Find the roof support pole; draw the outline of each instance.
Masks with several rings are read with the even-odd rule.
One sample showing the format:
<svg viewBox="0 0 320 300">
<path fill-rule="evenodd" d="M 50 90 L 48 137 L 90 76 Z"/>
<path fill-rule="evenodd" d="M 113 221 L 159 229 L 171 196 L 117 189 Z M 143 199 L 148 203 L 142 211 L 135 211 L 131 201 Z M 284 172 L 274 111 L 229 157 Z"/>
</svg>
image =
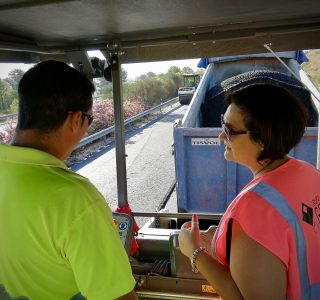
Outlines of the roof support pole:
<svg viewBox="0 0 320 300">
<path fill-rule="evenodd" d="M 121 66 L 117 52 L 113 52 L 110 57 L 110 61 L 112 78 L 113 89 L 114 111 L 115 132 L 116 152 L 117 183 L 118 201 L 118 207 L 122 208 L 128 203 L 127 188 L 126 160 L 125 147 L 124 117 L 123 108 L 122 83 L 121 80 Z"/>
</svg>

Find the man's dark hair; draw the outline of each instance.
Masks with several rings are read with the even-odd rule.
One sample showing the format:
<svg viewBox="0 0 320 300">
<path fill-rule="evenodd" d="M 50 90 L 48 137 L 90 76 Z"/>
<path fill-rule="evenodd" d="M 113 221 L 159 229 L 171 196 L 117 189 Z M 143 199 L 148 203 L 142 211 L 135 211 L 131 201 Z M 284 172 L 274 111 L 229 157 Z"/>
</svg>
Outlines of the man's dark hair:
<svg viewBox="0 0 320 300">
<path fill-rule="evenodd" d="M 269 84 L 255 84 L 226 95 L 226 100 L 228 104 L 233 103 L 238 106 L 243 113 L 244 117 L 244 123 L 248 131 L 255 131 L 250 133 L 250 138 L 256 142 L 260 142 L 264 145 L 264 149 L 258 158 L 259 161 L 266 159 L 276 160 L 281 158 L 288 153 L 294 147 L 298 144 L 304 133 L 307 122 L 307 111 L 304 105 L 295 96 L 285 89 Z"/>
<path fill-rule="evenodd" d="M 41 62 L 30 69 L 26 72 L 20 81 L 18 89 L 19 97 L 19 109 L 17 130 L 36 129 L 42 132 L 49 132 L 54 130 L 61 126 L 67 117 L 69 112 L 80 111 L 88 112 L 92 106 L 92 94 L 94 91 L 94 87 L 90 80 L 75 69 L 62 62 L 51 60 Z"/>
</svg>

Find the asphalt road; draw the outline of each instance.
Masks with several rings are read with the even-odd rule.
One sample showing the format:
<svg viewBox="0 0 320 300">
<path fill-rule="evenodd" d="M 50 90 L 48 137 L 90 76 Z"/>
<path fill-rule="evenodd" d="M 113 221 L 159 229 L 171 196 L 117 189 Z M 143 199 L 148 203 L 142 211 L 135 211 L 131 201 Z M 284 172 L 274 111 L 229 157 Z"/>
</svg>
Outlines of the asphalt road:
<svg viewBox="0 0 320 300">
<path fill-rule="evenodd" d="M 178 107 L 154 121 L 144 125 L 128 134 L 126 141 L 126 147 L 127 161 L 126 159 L 127 171 L 128 197 L 132 211 L 154 212 L 169 189 L 175 178 L 174 163 L 174 158 L 171 152 L 171 144 L 173 140 L 173 125 L 175 120 L 182 118 L 187 109 L 187 106 L 178 106 Z M 99 189 L 113 211 L 117 206 L 117 194 L 116 173 L 115 150 L 114 145 L 111 145 L 101 153 L 96 155 L 96 158 L 76 171 L 87 178 Z"/>
</svg>

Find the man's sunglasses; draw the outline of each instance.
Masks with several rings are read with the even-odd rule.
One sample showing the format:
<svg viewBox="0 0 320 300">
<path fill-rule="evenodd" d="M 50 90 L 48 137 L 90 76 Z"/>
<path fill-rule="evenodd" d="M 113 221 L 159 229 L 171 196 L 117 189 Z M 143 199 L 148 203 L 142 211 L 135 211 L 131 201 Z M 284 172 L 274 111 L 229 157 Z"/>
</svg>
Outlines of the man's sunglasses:
<svg viewBox="0 0 320 300">
<path fill-rule="evenodd" d="M 94 119 L 94 117 L 90 114 L 82 111 L 82 113 L 86 118 L 87 116 L 88 122 L 88 126 L 90 126 Z"/>
<path fill-rule="evenodd" d="M 231 141 L 232 137 L 232 136 L 237 135 L 246 134 L 252 132 L 258 132 L 256 131 L 243 131 L 245 130 L 239 131 L 235 131 L 231 129 L 225 124 L 224 120 L 224 116 L 222 113 L 221 118 L 221 125 L 223 132 L 226 136 L 228 141 Z"/>
</svg>

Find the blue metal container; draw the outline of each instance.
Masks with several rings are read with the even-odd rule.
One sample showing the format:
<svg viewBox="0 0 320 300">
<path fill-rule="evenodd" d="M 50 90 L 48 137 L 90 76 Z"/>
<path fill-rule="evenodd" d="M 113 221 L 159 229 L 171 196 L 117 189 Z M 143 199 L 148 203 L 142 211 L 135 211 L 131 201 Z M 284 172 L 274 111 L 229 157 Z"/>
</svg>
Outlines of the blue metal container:
<svg viewBox="0 0 320 300">
<path fill-rule="evenodd" d="M 225 145 L 217 138 L 221 131 L 221 128 L 181 128 L 175 128 L 174 134 L 175 152 L 175 162 L 177 181 L 178 212 L 219 213 L 224 213 L 227 207 L 230 203 L 246 184 L 253 178 L 251 172 L 246 168 L 238 164 L 224 160 Z M 308 128 L 302 140 L 290 153 L 290 155 L 316 165 L 317 135 L 317 128 Z"/>
<path fill-rule="evenodd" d="M 257 54 L 257 55 L 212 59 L 206 60 L 209 64 L 196 92 L 180 125 L 174 128 L 174 148 L 177 188 L 177 202 L 178 212 L 219 213 L 224 213 L 227 207 L 239 192 L 252 178 L 252 174 L 247 168 L 231 162 L 227 162 L 224 158 L 224 144 L 219 141 L 218 137 L 222 128 L 210 127 L 202 127 L 206 117 L 204 113 L 208 103 L 208 98 L 219 84 L 226 79 L 247 72 L 260 72 L 270 71 L 279 72 L 287 76 L 292 76 L 284 66 L 275 58 L 268 54 Z M 309 127 L 299 145 L 291 151 L 290 155 L 308 162 L 316 166 L 317 160 L 317 127 Z M 286 63 L 299 77 L 310 81 L 305 83 L 311 86 L 311 89 L 316 90 L 309 78 L 305 74 L 301 68 L 295 52 L 283 52 L 279 54 Z M 217 113 L 215 109 L 221 109 L 215 101 L 214 112 L 208 115 L 209 120 L 214 117 L 218 116 L 219 120 L 210 126 L 220 126 L 220 111 Z M 318 113 L 316 111 L 314 120 L 317 124 Z"/>
</svg>

